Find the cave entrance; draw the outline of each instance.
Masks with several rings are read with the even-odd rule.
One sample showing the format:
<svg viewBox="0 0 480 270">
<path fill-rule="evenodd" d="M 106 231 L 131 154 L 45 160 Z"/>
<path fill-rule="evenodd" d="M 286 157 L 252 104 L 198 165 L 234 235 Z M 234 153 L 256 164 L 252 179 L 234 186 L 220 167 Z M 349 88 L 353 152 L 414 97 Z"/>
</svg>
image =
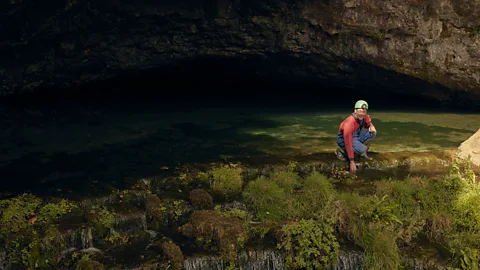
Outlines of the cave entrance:
<svg viewBox="0 0 480 270">
<path fill-rule="evenodd" d="M 164 168 L 174 168 L 180 165 L 219 162 L 255 161 L 265 163 L 291 159 L 335 161 L 336 136 L 339 123 L 352 112 L 353 105 L 357 99 L 366 99 L 370 104 L 370 112 L 379 134 L 372 148 L 374 154 L 401 152 L 429 152 L 455 148 L 476 131 L 480 116 L 473 114 L 452 114 L 439 110 L 439 104 L 408 94 L 396 94 L 400 84 L 392 84 L 388 91 L 381 82 L 376 85 L 366 79 L 370 76 L 366 66 L 359 74 L 333 75 L 341 73 L 330 67 L 320 68 L 313 73 L 292 58 L 278 58 L 265 62 L 264 58 L 230 59 L 205 58 L 144 72 L 127 72 L 116 78 L 71 89 L 39 91 L 34 95 L 18 97 L 3 108 L 2 129 L 0 144 L 0 170 L 7 179 L 17 179 L 4 185 L 6 192 L 43 191 L 55 194 L 73 189 L 75 194 L 100 193 L 130 185 L 143 178 L 166 174 Z M 394 81 L 387 71 L 376 70 L 376 76 Z M 326 80 L 327 70 L 333 79 Z"/>
</svg>

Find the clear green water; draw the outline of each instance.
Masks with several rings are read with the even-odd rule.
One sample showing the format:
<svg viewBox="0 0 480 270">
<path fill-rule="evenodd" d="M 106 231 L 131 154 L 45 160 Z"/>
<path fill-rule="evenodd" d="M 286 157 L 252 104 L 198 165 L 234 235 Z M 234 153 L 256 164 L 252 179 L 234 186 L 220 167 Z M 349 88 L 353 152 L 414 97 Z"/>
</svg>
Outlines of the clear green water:
<svg viewBox="0 0 480 270">
<path fill-rule="evenodd" d="M 90 106 L 72 105 L 3 109 L 1 123 L 3 128 L 0 132 L 0 169 L 3 178 L 10 183 L 5 190 L 27 190 L 43 188 L 65 192 L 74 192 L 81 189 L 93 192 L 122 187 L 143 178 L 164 173 L 165 166 L 170 168 L 180 164 L 217 162 L 225 159 L 234 161 L 238 157 L 296 156 L 327 153 L 334 160 L 335 139 L 339 123 L 350 114 L 351 110 L 307 110 L 296 108 L 227 107 L 200 108 L 202 104 L 192 107 L 175 109 L 163 107 L 159 104 L 146 106 Z M 378 136 L 370 151 L 379 153 L 407 151 L 420 152 L 454 149 L 479 129 L 480 114 L 467 114 L 395 111 L 371 111 L 370 114 L 378 131 Z"/>
</svg>

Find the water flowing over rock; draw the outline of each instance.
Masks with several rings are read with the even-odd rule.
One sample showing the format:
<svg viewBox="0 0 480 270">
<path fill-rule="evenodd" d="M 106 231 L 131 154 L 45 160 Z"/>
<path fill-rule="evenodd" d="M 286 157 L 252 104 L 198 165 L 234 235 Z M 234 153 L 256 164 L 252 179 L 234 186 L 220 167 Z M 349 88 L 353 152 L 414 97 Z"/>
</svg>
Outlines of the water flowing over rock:
<svg viewBox="0 0 480 270">
<path fill-rule="evenodd" d="M 351 250 L 353 251 L 341 251 L 338 257 L 336 267 L 335 265 L 335 270 L 350 270 L 363 269 L 364 259 L 364 257 L 363 252 L 359 251 L 355 251 Z"/>
<path fill-rule="evenodd" d="M 250 270 L 281 270 L 286 269 L 285 264 L 285 257 L 281 252 L 273 250 L 258 250 L 254 251 L 242 251 L 237 257 L 236 265 L 239 269 Z M 206 270 L 208 269 L 223 270 L 227 269 L 227 261 L 223 258 L 215 256 L 198 256 L 200 257 L 187 258 L 184 262 L 184 268 L 187 270 Z M 362 252 L 358 251 L 342 251 L 339 255 L 337 264 L 333 270 L 354 270 L 363 269 L 364 257 Z"/>
<path fill-rule="evenodd" d="M 69 249 L 73 248 L 76 249 L 87 249 L 93 247 L 94 247 L 94 242 L 93 238 L 92 229 L 91 227 L 83 227 L 69 232 L 64 236 L 66 243 L 66 248 Z"/>
<path fill-rule="evenodd" d="M 470 158 L 473 164 L 477 166 L 480 166 L 480 129 L 468 139 L 461 144 L 459 148 L 459 157 L 462 158 Z"/>
<path fill-rule="evenodd" d="M 239 269 L 264 270 L 269 270 L 284 269 L 284 256 L 280 253 L 276 251 L 266 250 L 261 250 L 257 251 L 241 251 L 237 257 L 236 265 Z M 223 270 L 227 269 L 227 259 L 217 256 L 199 256 L 197 257 L 187 258 L 184 262 L 184 266 L 185 270 L 200 270 L 202 269 Z"/>
<path fill-rule="evenodd" d="M 237 257 L 236 266 L 237 268 L 245 270 L 281 270 L 286 269 L 285 264 L 285 257 L 281 252 L 274 250 L 256 250 L 254 251 L 241 251 Z M 223 270 L 227 269 L 227 260 L 218 256 L 198 256 L 187 258 L 184 262 L 184 270 Z M 365 269 L 364 264 L 364 255 L 362 251 L 356 250 L 342 250 L 339 254 L 337 263 L 332 270 L 361 270 Z M 421 270 L 446 270 L 448 267 L 440 265 L 438 262 L 431 260 L 420 259 L 414 258 L 406 258 L 405 260 L 410 268 L 408 269 Z"/>
<path fill-rule="evenodd" d="M 116 219 L 116 231 L 125 233 L 138 231 L 141 230 L 147 230 L 147 224 L 146 215 L 144 211 L 136 213 L 126 216 L 122 215 L 118 215 Z"/>
</svg>

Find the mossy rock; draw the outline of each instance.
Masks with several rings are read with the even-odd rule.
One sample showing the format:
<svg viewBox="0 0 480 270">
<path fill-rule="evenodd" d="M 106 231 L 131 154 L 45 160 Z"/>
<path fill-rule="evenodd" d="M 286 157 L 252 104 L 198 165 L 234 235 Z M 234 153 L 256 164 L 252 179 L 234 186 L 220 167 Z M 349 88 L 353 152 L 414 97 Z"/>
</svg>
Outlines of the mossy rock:
<svg viewBox="0 0 480 270">
<path fill-rule="evenodd" d="M 190 238 L 194 238 L 198 246 L 205 248 L 212 251 L 219 251 L 222 255 L 226 256 L 230 259 L 234 258 L 238 249 L 244 245 L 248 238 L 243 220 L 237 217 L 231 216 L 226 217 L 212 210 L 200 210 L 195 212 L 191 215 L 188 223 L 179 228 L 182 234 Z"/>
<path fill-rule="evenodd" d="M 162 243 L 161 246 L 165 258 L 168 262 L 170 268 L 174 270 L 181 270 L 183 266 L 183 262 L 184 258 L 183 254 L 179 246 L 169 240 Z"/>
<path fill-rule="evenodd" d="M 193 189 L 189 194 L 189 198 L 190 202 L 195 209 L 202 210 L 208 210 L 213 209 L 213 199 L 211 195 L 206 191 L 202 189 Z"/>
<path fill-rule="evenodd" d="M 145 207 L 146 209 L 147 222 L 149 227 L 155 230 L 157 230 L 166 223 L 166 208 L 162 205 L 162 201 L 161 200 L 157 195 L 153 194 L 149 194 L 146 199 Z"/>
<path fill-rule="evenodd" d="M 90 256 L 86 255 L 83 255 L 81 259 L 77 262 L 75 269 L 76 270 L 101 270 L 105 269 L 103 265 L 99 262 L 88 257 Z"/>
</svg>

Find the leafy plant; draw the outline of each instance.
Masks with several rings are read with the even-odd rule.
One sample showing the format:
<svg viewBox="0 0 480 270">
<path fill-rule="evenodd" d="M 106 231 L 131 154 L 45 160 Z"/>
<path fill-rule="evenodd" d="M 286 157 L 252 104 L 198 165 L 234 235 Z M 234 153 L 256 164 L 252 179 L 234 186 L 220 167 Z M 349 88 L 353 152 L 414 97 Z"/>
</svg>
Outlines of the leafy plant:
<svg viewBox="0 0 480 270">
<path fill-rule="evenodd" d="M 370 197 L 368 204 L 363 204 L 358 212 L 357 212 L 360 218 L 368 220 L 368 221 L 381 222 L 387 225 L 395 223 L 402 223 L 402 221 L 394 214 L 393 210 L 400 205 L 397 203 L 390 203 L 386 202 L 387 194 L 380 198 L 376 195 Z"/>
<path fill-rule="evenodd" d="M 313 269 L 322 269 L 335 265 L 339 249 L 339 244 L 334 234 L 334 230 L 331 224 L 310 219 L 306 220 L 302 218 L 300 221 L 288 223 L 282 227 L 282 239 L 280 244 L 278 244 L 278 248 L 285 250 L 287 254 L 286 261 L 287 267 Z"/>
<path fill-rule="evenodd" d="M 115 222 L 115 217 L 113 212 L 109 211 L 106 207 L 92 206 L 87 212 L 87 218 L 88 222 L 92 224 L 95 228 L 96 230 L 96 234 L 101 237 L 103 237 L 107 231 L 109 231 L 114 226 Z"/>
</svg>

